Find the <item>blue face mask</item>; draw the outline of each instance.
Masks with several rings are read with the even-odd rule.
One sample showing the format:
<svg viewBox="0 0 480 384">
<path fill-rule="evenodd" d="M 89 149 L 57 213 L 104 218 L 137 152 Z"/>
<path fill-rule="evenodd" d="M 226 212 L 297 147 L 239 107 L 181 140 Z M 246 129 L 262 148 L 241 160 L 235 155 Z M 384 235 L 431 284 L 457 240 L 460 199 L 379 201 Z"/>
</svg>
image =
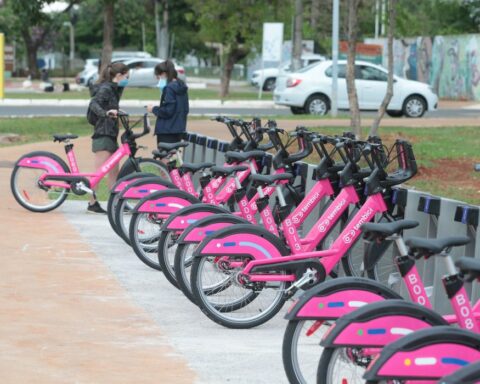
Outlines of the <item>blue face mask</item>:
<svg viewBox="0 0 480 384">
<path fill-rule="evenodd" d="M 157 84 L 157 86 L 160 90 L 161 92 L 164 89 L 167 84 L 167 79 L 165 78 L 160 78 Z"/>
<path fill-rule="evenodd" d="M 118 82 L 118 86 L 122 87 L 126 87 L 128 83 L 129 80 L 127 79 L 123 79 Z"/>
</svg>

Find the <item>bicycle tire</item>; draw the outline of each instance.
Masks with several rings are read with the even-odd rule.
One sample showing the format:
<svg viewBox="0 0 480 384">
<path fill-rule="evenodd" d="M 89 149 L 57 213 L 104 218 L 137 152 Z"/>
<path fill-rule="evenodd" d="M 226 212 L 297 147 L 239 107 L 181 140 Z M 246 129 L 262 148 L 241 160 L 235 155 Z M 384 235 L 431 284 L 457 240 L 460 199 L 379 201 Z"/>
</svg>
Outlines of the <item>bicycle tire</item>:
<svg viewBox="0 0 480 384">
<path fill-rule="evenodd" d="M 195 214 L 202 213 L 210 214 L 214 215 L 215 213 L 219 214 L 227 213 L 228 211 L 221 207 L 209 204 L 202 204 L 198 205 L 193 205 L 180 210 L 177 212 L 171 215 L 162 228 L 160 238 L 158 244 L 158 262 L 167 280 L 175 287 L 179 289 L 178 283 L 176 277 L 174 263 L 177 246 L 176 240 L 183 231 L 183 230 L 174 231 L 167 228 L 170 222 L 174 220 L 178 217 Z"/>
<path fill-rule="evenodd" d="M 306 333 L 309 329 L 316 326 L 316 320 L 290 320 L 285 331 L 282 347 L 282 355 L 284 368 L 290 384 L 307 384 L 316 382 L 318 363 L 318 355 L 321 350 L 320 343 L 323 336 L 331 326 L 331 323 L 324 321 L 309 337 L 304 339 L 305 341 L 301 348 L 299 341 L 302 335 Z"/>
<path fill-rule="evenodd" d="M 43 174 L 47 172 L 45 169 L 24 167 L 18 165 L 21 160 L 27 157 L 31 157 L 38 156 L 47 157 L 58 164 L 62 168 L 65 173 L 70 173 L 70 170 L 66 163 L 58 156 L 50 152 L 42 151 L 35 151 L 24 155 L 17 161 L 12 171 L 10 182 L 11 191 L 15 199 L 21 206 L 30 211 L 38 213 L 48 212 L 57 208 L 68 198 L 69 189 L 64 188 L 60 188 L 59 196 L 51 203 L 42 206 L 27 202 L 33 197 L 33 193 L 42 191 L 36 182 L 32 183 L 28 182 L 28 185 L 36 185 L 36 187 L 32 189 L 32 193 L 28 193 L 25 189 L 19 191 L 18 180 L 21 176 L 21 172 L 26 171 L 33 172 L 38 174 L 37 180 Z M 47 200 L 48 198 L 48 191 L 43 191 L 43 192 L 47 192 Z"/>
<path fill-rule="evenodd" d="M 154 159 L 146 158 L 138 158 L 138 165 L 141 172 L 147 172 L 152 173 L 157 176 L 161 177 L 166 180 L 171 182 L 172 181 L 166 164 L 160 161 Z M 155 172 L 156 169 L 159 172 Z"/>
<path fill-rule="evenodd" d="M 124 198 L 130 188 L 134 188 L 148 184 L 156 184 L 160 187 L 165 187 L 165 190 L 170 189 L 176 189 L 174 184 L 157 176 L 153 176 L 151 177 L 146 177 L 131 183 L 119 194 L 118 199 L 119 201 L 115 207 L 114 216 L 115 225 L 117 226 L 119 236 L 129 245 L 131 245 L 129 234 L 129 223 L 126 223 L 125 219 L 126 215 L 131 215 L 133 209 L 140 199 L 128 199 Z"/>
<path fill-rule="evenodd" d="M 236 280 L 235 267 L 229 270 L 219 269 L 215 257 L 201 254 L 202 250 L 211 245 L 214 249 L 220 238 L 224 242 L 233 235 L 239 238 L 249 235 L 256 236 L 256 239 L 250 238 L 248 243 L 258 246 L 257 241 L 268 242 L 270 250 L 276 249 L 275 254 L 286 256 L 289 252 L 281 240 L 263 228 L 249 224 L 242 224 L 221 230 L 208 237 L 202 242 L 197 251 L 200 255 L 194 259 L 191 275 L 191 286 L 197 304 L 204 313 L 213 321 L 228 328 L 241 329 L 251 328 L 264 323 L 276 315 L 284 305 L 286 298 L 284 293 L 287 283 L 283 281 L 279 283 L 260 284 L 250 287 L 233 280 L 232 291 L 221 290 L 222 296 L 206 293 L 208 285 L 203 284 L 212 280 L 208 275 L 207 268 L 210 264 L 221 280 L 227 272 Z M 235 260 L 248 262 L 256 257 L 251 254 L 247 255 L 243 252 L 234 254 Z M 229 293 L 236 294 L 237 290 L 240 294 L 239 298 L 223 300 Z M 256 303 L 262 305 L 268 300 L 267 307 L 260 309 L 256 307 L 252 308 L 249 304 Z M 222 257 L 233 257 L 233 253 L 224 255 L 222 250 L 218 252 L 222 252 Z M 229 310 L 230 303 L 238 309 Z M 261 299 L 256 300 L 261 293 L 266 293 Z M 245 300 L 245 305 L 239 305 L 241 300 Z M 252 301 L 252 294 L 255 296 Z M 215 303 L 214 299 L 220 302 Z M 239 269 L 243 269 L 243 265 Z"/>
<path fill-rule="evenodd" d="M 123 165 L 120 170 L 117 179 L 122 178 L 129 174 L 136 172 L 149 172 L 161 177 L 166 180 L 171 181 L 170 175 L 167 166 L 162 162 L 154 159 L 148 158 L 128 158 Z M 153 169 L 157 169 L 157 172 L 153 172 L 147 168 L 148 164 L 149 164 L 155 168 Z M 145 167 L 141 167 L 143 163 Z"/>
<path fill-rule="evenodd" d="M 186 205 L 190 204 L 201 203 L 198 199 L 184 191 L 172 189 L 152 193 L 139 201 L 134 209 L 129 228 L 129 234 L 130 244 L 136 255 L 143 263 L 156 270 L 162 270 L 158 262 L 158 243 L 161 233 L 160 229 L 165 219 L 159 219 L 158 214 L 162 213 L 161 209 L 156 211 L 148 212 L 139 212 L 140 207 L 150 204 L 149 201 L 153 202 L 161 199 L 178 198 L 183 200 Z M 141 239 L 139 235 L 142 235 L 144 231 L 140 225 L 144 222 L 153 224 L 144 228 L 151 231 L 145 238 Z M 177 208 L 177 210 L 184 207 L 169 207 L 169 210 Z"/>
<path fill-rule="evenodd" d="M 199 243 L 185 242 L 180 242 L 175 253 L 174 266 L 175 277 L 178 287 L 191 302 L 195 303 L 195 299 L 191 288 L 190 279 L 191 266 L 193 265 L 193 256 L 191 251 L 195 250 Z M 204 218 L 190 226 L 183 232 L 182 237 L 188 235 L 191 231 L 218 223 L 222 223 L 227 222 L 233 225 L 236 224 L 244 224 L 248 222 L 246 220 L 237 216 L 228 214 L 230 215 L 217 215 Z"/>
<path fill-rule="evenodd" d="M 123 183 L 131 180 L 137 178 L 141 178 L 145 177 L 154 176 L 153 174 L 140 172 L 138 173 L 134 173 L 127 175 L 122 178 L 118 179 L 114 186 L 112 187 L 107 204 L 107 217 L 110 225 L 116 234 L 121 237 L 115 221 L 115 208 L 118 202 L 121 191 L 117 191 L 119 185 Z"/>
</svg>

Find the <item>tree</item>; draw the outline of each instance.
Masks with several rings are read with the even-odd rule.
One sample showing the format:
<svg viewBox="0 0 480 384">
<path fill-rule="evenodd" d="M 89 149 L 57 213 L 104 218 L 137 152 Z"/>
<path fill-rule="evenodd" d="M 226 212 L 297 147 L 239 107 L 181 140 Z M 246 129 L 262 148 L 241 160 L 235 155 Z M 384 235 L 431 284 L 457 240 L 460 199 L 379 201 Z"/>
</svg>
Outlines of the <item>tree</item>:
<svg viewBox="0 0 480 384">
<path fill-rule="evenodd" d="M 231 75 L 235 64 L 244 59 L 249 55 L 253 47 L 259 44 L 263 22 L 268 21 L 269 15 L 273 13 L 271 8 L 277 5 L 277 0 L 264 0 L 260 1 L 250 0 L 227 1 L 219 0 L 188 0 L 200 29 L 199 33 L 203 41 L 218 44 L 222 47 L 221 52 L 223 65 L 221 79 L 220 97 L 224 98 L 228 95 Z"/>
<path fill-rule="evenodd" d="M 347 34 L 348 44 L 348 52 L 347 59 L 346 78 L 347 88 L 351 118 L 350 125 L 353 131 L 358 138 L 362 137 L 361 121 L 359 108 L 358 97 L 355 85 L 355 66 L 356 44 L 358 40 L 358 21 L 357 16 L 358 10 L 363 0 L 348 0 L 348 30 Z"/>
<path fill-rule="evenodd" d="M 388 29 L 387 36 L 388 58 L 388 70 L 387 91 L 381 105 L 376 117 L 373 122 L 371 127 L 370 134 L 372 136 L 377 135 L 380 122 L 384 115 L 393 95 L 393 41 L 395 28 L 396 10 L 397 0 L 389 0 L 387 8 L 388 8 Z"/>
<path fill-rule="evenodd" d="M 302 41 L 303 39 L 303 0 L 294 0 L 295 4 L 294 32 L 294 35 L 292 41 L 292 70 L 296 71 L 301 68 Z"/>
<path fill-rule="evenodd" d="M 112 58 L 113 46 L 114 24 L 114 7 L 116 0 L 103 0 L 103 17 L 104 21 L 103 28 L 103 46 L 101 56 L 101 64 L 99 67 L 99 73 L 102 73 L 105 67 L 110 64 Z"/>
<path fill-rule="evenodd" d="M 82 0 L 70 0 L 65 8 L 62 12 L 49 14 L 43 12 L 43 8 L 47 5 L 54 2 L 54 0 L 17 0 L 13 1 L 8 1 L 4 7 L 0 9 L 0 29 L 5 29 L 8 34 L 9 39 L 23 40 L 27 54 L 27 59 L 30 75 L 34 78 L 39 78 L 39 73 L 37 63 L 37 54 L 38 50 L 44 43 L 48 35 L 62 27 L 60 20 L 63 15 L 69 12 L 73 5 L 80 3 Z"/>
</svg>

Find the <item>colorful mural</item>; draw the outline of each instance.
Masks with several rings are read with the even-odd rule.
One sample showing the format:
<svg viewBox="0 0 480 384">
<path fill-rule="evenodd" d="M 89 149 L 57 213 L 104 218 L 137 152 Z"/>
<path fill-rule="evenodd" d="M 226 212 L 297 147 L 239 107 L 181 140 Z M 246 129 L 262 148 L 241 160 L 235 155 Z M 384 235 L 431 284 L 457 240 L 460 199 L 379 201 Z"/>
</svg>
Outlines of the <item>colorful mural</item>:
<svg viewBox="0 0 480 384">
<path fill-rule="evenodd" d="M 480 60 L 479 55 L 480 35 L 460 35 L 456 36 L 449 36 L 423 37 L 395 40 L 393 48 L 394 52 L 394 71 L 396 75 L 430 84 L 439 97 L 445 99 L 468 100 L 480 100 Z M 383 65 L 387 67 L 387 54 L 386 39 L 365 39 L 366 43 L 383 45 Z"/>
</svg>

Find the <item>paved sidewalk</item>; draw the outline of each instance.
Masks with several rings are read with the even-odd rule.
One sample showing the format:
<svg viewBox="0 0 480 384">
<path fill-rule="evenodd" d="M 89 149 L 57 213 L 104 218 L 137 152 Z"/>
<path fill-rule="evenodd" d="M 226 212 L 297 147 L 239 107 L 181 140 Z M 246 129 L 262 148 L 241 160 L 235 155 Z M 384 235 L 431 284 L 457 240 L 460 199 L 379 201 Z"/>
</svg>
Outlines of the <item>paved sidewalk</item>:
<svg viewBox="0 0 480 384">
<path fill-rule="evenodd" d="M 2 383 L 187 383 L 286 383 L 281 360 L 281 345 L 285 324 L 280 314 L 268 325 L 253 330 L 239 331 L 225 329 L 211 322 L 156 273 L 141 264 L 127 247 L 114 235 L 103 217 L 85 215 L 85 202 L 68 202 L 60 209 L 46 214 L 34 214 L 22 208 L 14 201 L 9 188 L 10 167 L 20 155 L 33 150 L 51 150 L 64 158 L 63 146 L 48 142 L 0 148 L 0 250 L 1 267 L 0 274 L 0 369 Z M 228 131 L 218 123 L 207 121 L 190 121 L 189 130 L 229 140 Z M 74 142 L 80 169 L 86 172 L 93 170 L 89 137 L 83 137 Z M 410 123 L 414 126 L 430 124 L 427 120 L 401 119 L 402 124 Z M 278 121 L 281 127 L 291 129 L 299 122 L 292 120 Z M 332 124 L 333 120 L 301 121 L 305 125 Z M 154 147 L 154 137 L 143 137 L 140 143 Z M 349 120 L 335 120 L 343 129 L 348 128 Z M 456 121 L 443 124 L 466 125 Z"/>
<path fill-rule="evenodd" d="M 27 145 L 0 149 L 0 197 L 0 260 L 0 370 L 2 383 L 49 383 L 193 383 L 196 375 L 187 365 L 187 361 L 173 349 L 163 331 L 141 307 L 134 303 L 113 274 L 82 239 L 77 229 L 71 225 L 60 210 L 43 214 L 36 214 L 25 210 L 14 201 L 9 188 L 10 170 L 7 166 L 20 155 L 33 149 L 56 147 L 52 142 L 39 145 Z M 78 214 L 84 215 L 84 202 Z"/>
</svg>

